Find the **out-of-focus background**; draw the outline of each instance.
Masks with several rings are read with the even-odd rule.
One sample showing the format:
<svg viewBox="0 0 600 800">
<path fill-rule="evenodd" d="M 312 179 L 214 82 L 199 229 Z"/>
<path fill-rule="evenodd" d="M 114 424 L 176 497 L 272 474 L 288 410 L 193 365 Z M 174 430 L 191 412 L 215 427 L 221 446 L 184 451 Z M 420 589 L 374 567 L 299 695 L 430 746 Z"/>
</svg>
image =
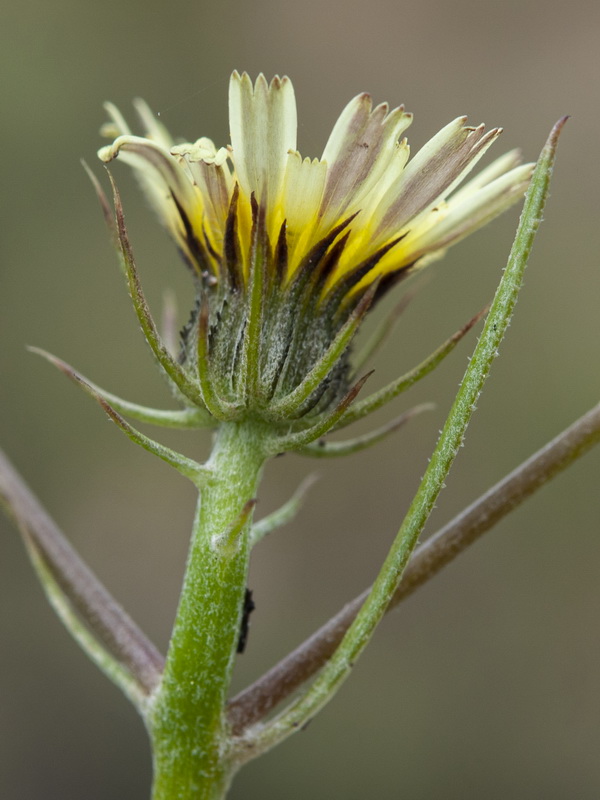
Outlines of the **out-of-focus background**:
<svg viewBox="0 0 600 800">
<path fill-rule="evenodd" d="M 568 3 L 370 0 L 236 2 L 31 0 L 5 3 L 0 14 L 2 97 L 2 185 L 0 301 L 0 442 L 84 557 L 154 640 L 165 649 L 182 574 L 194 497 L 185 481 L 128 442 L 90 400 L 24 347 L 30 343 L 57 353 L 105 387 L 143 403 L 169 402 L 137 328 L 91 187 L 78 161 L 84 157 L 102 178 L 96 155 L 103 100 L 112 99 L 129 117 L 132 97 L 144 96 L 171 130 L 190 140 L 208 134 L 219 144 L 227 143 L 227 82 L 232 69 L 291 75 L 298 98 L 302 154 L 319 155 L 335 118 L 352 95 L 364 90 L 416 113 L 409 137 L 414 150 L 458 114 L 506 128 L 495 154 L 520 145 L 526 159 L 535 159 L 555 119 L 572 114 L 562 138 L 552 193 L 514 321 L 429 530 L 433 530 L 598 401 L 599 203 L 598 129 L 599 10 L 583 0 Z M 597 451 L 555 481 L 387 619 L 339 696 L 310 727 L 240 773 L 231 798 L 462 798 L 597 798 L 600 793 L 599 499 Z M 43 598 L 15 530 L 0 520 L 0 797 L 10 800 L 148 798 L 151 765 L 145 733 L 134 712 L 70 641 Z M 247 653 L 240 658 L 235 680 L 238 689 L 281 657 L 372 580 L 414 491 L 475 340 L 473 334 L 441 368 L 380 418 L 427 399 L 438 408 L 378 448 L 340 462 L 318 463 L 319 481 L 296 522 L 261 544 L 253 558 L 251 582 L 257 604 Z M 377 367 L 373 388 L 414 365 L 490 299 L 505 261 L 517 218 L 516 210 L 454 249 L 434 267 Z M 176 289 L 184 317 L 191 292 L 186 273 L 123 166 L 116 165 L 134 245 L 150 301 L 158 309 L 165 286 Z M 259 502 L 260 515 L 282 503 L 315 464 L 288 456 L 267 471 Z M 208 450 L 203 434 L 171 434 L 161 439 L 199 457 Z"/>
</svg>

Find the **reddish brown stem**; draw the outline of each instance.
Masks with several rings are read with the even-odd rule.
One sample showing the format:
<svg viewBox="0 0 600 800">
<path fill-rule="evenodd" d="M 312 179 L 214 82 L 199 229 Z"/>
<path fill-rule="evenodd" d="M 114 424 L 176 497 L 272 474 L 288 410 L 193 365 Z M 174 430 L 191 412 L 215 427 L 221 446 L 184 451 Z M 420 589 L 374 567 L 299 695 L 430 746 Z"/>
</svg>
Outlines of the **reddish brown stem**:
<svg viewBox="0 0 600 800">
<path fill-rule="evenodd" d="M 96 637 L 137 679 L 141 687 L 148 693 L 156 686 L 162 673 L 164 659 L 160 653 L 117 602 L 75 551 L 59 528 L 42 506 L 4 454 L 0 450 L 0 503 L 33 547 L 38 552 L 71 603 Z"/>
</svg>

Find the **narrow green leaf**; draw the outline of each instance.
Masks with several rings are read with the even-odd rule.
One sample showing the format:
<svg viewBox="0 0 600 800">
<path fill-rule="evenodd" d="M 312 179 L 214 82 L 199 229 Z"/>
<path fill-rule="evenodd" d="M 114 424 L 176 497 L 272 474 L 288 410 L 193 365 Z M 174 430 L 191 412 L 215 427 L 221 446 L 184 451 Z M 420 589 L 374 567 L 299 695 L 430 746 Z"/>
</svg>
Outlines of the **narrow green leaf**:
<svg viewBox="0 0 600 800">
<path fill-rule="evenodd" d="M 128 437 L 132 441 L 159 458 L 174 468 L 181 474 L 191 480 L 198 488 L 202 488 L 210 478 L 212 474 L 210 468 L 204 467 L 197 462 L 157 442 L 138 431 L 126 422 L 102 397 L 96 396 L 97 401 L 113 421 Z"/>
<path fill-rule="evenodd" d="M 107 197 L 98 179 L 84 159 L 81 159 L 81 163 L 86 173 L 92 184 L 101 207 L 105 223 L 107 227 L 111 240 L 115 247 L 119 247 L 118 234 L 116 228 L 115 222 L 111 207 Z"/>
<path fill-rule="evenodd" d="M 435 575 L 528 498 L 600 443 L 600 404 L 598 404 L 501 480 L 415 549 L 392 600 L 387 608 L 388 612 Z M 234 731 L 238 733 L 263 718 L 278 704 L 293 693 L 328 661 L 369 594 L 370 588 L 349 602 L 323 626 L 253 683 L 229 701 L 228 716 Z"/>
<path fill-rule="evenodd" d="M 80 375 L 74 371 L 64 362 L 48 353 L 37 348 L 29 348 L 34 352 L 42 355 L 76 383 L 105 410 L 108 415 L 127 436 L 132 441 L 158 457 L 176 469 L 183 475 L 193 481 L 196 486 L 201 487 L 211 475 L 211 471 L 183 455 L 178 453 L 146 436 L 128 424 L 112 405 L 90 384 Z"/>
<path fill-rule="evenodd" d="M 246 732 L 240 739 L 238 750 L 239 761 L 243 761 L 269 749 L 306 724 L 333 696 L 349 674 L 356 660 L 365 648 L 394 595 L 407 563 L 446 479 L 451 466 L 462 444 L 467 426 L 475 409 L 476 402 L 498 352 L 499 345 L 509 324 L 521 285 L 524 271 L 542 215 L 549 187 L 558 139 L 566 117 L 555 125 L 541 154 L 532 178 L 511 252 L 482 333 L 418 490 L 379 574 L 363 606 L 333 655 L 311 686 L 275 718 Z"/>
</svg>

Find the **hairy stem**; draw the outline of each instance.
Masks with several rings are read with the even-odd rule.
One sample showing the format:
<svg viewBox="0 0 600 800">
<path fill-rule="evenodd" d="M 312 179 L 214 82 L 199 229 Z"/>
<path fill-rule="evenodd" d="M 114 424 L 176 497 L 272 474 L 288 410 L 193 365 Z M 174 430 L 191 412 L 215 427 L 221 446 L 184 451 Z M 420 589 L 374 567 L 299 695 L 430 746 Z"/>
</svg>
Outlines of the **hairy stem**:
<svg viewBox="0 0 600 800">
<path fill-rule="evenodd" d="M 196 516 L 184 582 L 162 681 L 153 698 L 148 723 L 153 746 L 154 764 L 153 800 L 214 800 L 224 796 L 235 766 L 227 756 L 228 726 L 224 708 L 240 632 L 249 556 L 248 533 L 254 498 L 264 459 L 261 446 L 263 433 L 249 424 L 223 423 L 220 429 L 209 464 L 213 473 L 203 488 Z"/>
</svg>

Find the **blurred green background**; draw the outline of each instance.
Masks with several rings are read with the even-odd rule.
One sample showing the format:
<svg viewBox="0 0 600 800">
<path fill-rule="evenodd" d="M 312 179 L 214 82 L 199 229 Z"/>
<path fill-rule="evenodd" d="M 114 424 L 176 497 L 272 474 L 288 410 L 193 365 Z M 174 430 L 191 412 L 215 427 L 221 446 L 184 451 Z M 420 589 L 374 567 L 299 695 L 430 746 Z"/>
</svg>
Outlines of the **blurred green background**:
<svg viewBox="0 0 600 800">
<path fill-rule="evenodd" d="M 414 150 L 458 114 L 506 128 L 495 154 L 520 145 L 527 159 L 535 159 L 553 122 L 564 113 L 572 115 L 561 142 L 552 194 L 514 321 L 429 530 L 436 528 L 598 400 L 599 201 L 598 169 L 600 12 L 583 0 L 567 3 L 422 0 L 233 2 L 35 0 L 4 3 L 0 14 L 2 106 L 2 221 L 0 283 L 0 442 L 79 550 L 153 639 L 165 648 L 181 578 L 195 496 L 186 482 L 125 440 L 94 404 L 24 346 L 33 343 L 60 355 L 105 387 L 139 402 L 164 404 L 169 400 L 138 332 L 89 182 L 78 161 L 83 157 L 101 174 L 95 155 L 104 99 L 112 99 L 129 115 L 131 97 L 143 95 L 175 134 L 227 142 L 226 94 L 230 70 L 290 74 L 299 104 L 301 153 L 319 156 L 333 122 L 349 98 L 364 90 L 416 113 L 409 137 Z M 367 654 L 335 701 L 307 730 L 240 773 L 231 798 L 462 798 L 596 798 L 600 795 L 599 542 L 598 451 L 561 476 L 386 620 Z M 150 761 L 145 732 L 132 709 L 71 642 L 44 600 L 14 529 L 0 520 L 0 797 L 10 800 L 148 798 Z M 435 400 L 438 409 L 376 449 L 341 462 L 317 463 L 320 480 L 297 521 L 256 549 L 250 578 L 256 601 L 249 646 L 236 671 L 236 688 L 252 680 L 372 580 L 423 470 L 475 339 L 472 335 L 442 367 L 380 419 L 422 400 Z M 373 388 L 419 361 L 490 299 L 505 261 L 518 215 L 515 210 L 435 264 L 384 355 L 378 359 Z M 184 317 L 190 300 L 187 275 L 124 168 L 116 165 L 138 261 L 151 303 L 158 309 L 165 286 L 176 289 Z M 261 515 L 284 501 L 314 464 L 288 456 L 268 469 L 258 504 Z M 171 434 L 163 440 L 199 457 L 208 451 L 206 435 Z"/>
</svg>

